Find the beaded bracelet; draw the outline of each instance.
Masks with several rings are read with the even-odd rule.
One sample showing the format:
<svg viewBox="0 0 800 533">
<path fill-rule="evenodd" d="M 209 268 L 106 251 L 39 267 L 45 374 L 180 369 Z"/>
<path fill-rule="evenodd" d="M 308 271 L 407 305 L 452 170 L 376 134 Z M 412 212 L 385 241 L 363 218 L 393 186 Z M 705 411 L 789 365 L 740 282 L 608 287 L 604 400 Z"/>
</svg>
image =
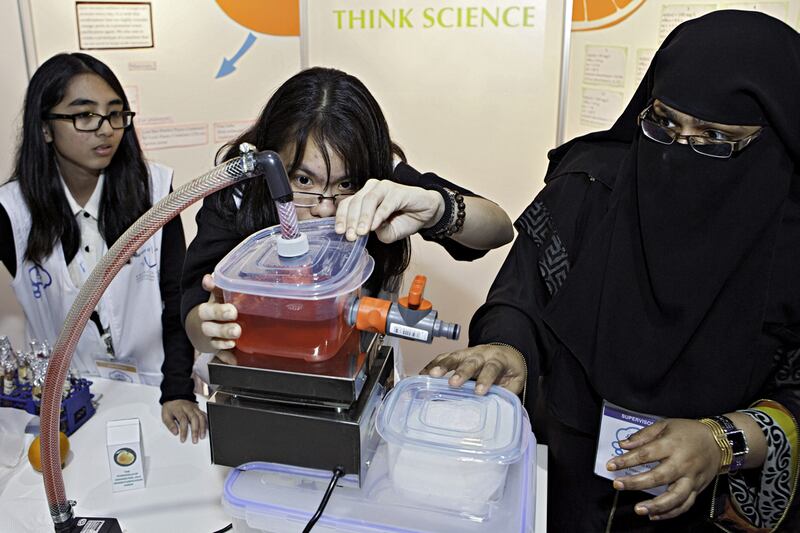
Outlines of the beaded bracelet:
<svg viewBox="0 0 800 533">
<path fill-rule="evenodd" d="M 465 204 L 463 194 L 438 185 L 428 185 L 426 189 L 438 191 L 443 197 L 445 209 L 441 217 L 434 226 L 420 230 L 419 232 L 423 237 L 431 239 L 439 239 L 448 238 L 461 231 L 463 228 L 465 217 Z"/>
</svg>

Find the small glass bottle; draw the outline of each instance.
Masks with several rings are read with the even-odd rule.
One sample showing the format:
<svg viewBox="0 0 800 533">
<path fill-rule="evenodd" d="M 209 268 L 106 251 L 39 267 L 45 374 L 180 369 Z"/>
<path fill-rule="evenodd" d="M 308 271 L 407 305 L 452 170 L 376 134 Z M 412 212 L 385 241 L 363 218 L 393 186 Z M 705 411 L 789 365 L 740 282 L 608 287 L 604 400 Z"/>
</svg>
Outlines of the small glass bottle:
<svg viewBox="0 0 800 533">
<path fill-rule="evenodd" d="M 14 360 L 10 358 L 4 360 L 2 364 L 3 376 L 3 394 L 6 396 L 11 396 L 14 392 L 16 388 L 16 365 Z"/>
<path fill-rule="evenodd" d="M 62 399 L 64 399 L 68 398 L 72 389 L 72 381 L 70 375 L 68 374 L 65 378 L 63 383 L 62 390 Z"/>
<path fill-rule="evenodd" d="M 0 336 L 0 351 L 7 350 L 5 351 L 11 352 L 13 349 L 10 340 L 7 336 Z"/>
<path fill-rule="evenodd" d="M 28 353 L 21 352 L 17 354 L 18 365 L 18 369 L 17 373 L 19 385 L 28 385 L 30 382 L 30 363 L 31 359 Z"/>
<path fill-rule="evenodd" d="M 35 364 L 32 370 L 32 382 L 31 395 L 34 402 L 37 407 L 37 415 L 38 413 L 38 406 L 41 404 L 42 388 L 44 381 L 44 375 L 41 369 L 41 365 Z"/>
<path fill-rule="evenodd" d="M 46 341 L 42 341 L 32 340 L 30 343 L 31 351 L 37 359 L 48 359 L 50 355 L 50 351 L 48 343 Z"/>
</svg>

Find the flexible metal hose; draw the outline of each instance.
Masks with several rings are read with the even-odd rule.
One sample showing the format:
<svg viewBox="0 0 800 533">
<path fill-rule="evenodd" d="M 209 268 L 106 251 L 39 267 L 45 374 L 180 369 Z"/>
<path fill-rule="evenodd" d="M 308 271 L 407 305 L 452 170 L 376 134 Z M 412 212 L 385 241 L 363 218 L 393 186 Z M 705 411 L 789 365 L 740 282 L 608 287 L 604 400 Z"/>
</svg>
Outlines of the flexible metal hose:
<svg viewBox="0 0 800 533">
<path fill-rule="evenodd" d="M 57 530 L 70 524 L 72 517 L 72 505 L 66 497 L 61 469 L 59 449 L 59 428 L 62 386 L 68 371 L 73 353 L 90 316 L 110 282 L 138 249 L 165 224 L 194 202 L 237 182 L 272 170 L 261 168 L 262 154 L 274 164 L 278 156 L 272 152 L 251 153 L 252 148 L 246 147 L 244 155 L 224 163 L 176 190 L 157 203 L 134 223 L 117 241 L 98 263 L 82 287 L 66 318 L 62 331 L 55 345 L 43 388 L 41 407 L 41 445 L 42 467 L 45 489 L 51 515 Z"/>
<path fill-rule="evenodd" d="M 284 202 L 276 201 L 275 203 L 279 216 L 281 227 L 281 236 L 285 239 L 295 239 L 300 235 L 296 211 L 294 204 L 290 201 Z"/>
</svg>

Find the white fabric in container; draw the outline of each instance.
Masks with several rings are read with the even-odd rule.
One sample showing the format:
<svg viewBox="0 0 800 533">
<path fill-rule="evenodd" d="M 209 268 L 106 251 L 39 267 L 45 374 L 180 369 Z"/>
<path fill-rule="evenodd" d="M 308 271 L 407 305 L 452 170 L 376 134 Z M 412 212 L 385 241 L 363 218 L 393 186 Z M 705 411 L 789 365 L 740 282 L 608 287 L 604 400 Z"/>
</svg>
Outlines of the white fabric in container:
<svg viewBox="0 0 800 533">
<path fill-rule="evenodd" d="M 437 453 L 430 448 L 420 448 L 389 443 L 390 475 L 394 487 L 410 498 L 473 515 L 480 515 L 488 502 L 496 501 L 501 497 L 509 465 L 488 461 L 483 461 L 465 454 L 452 453 L 444 447 L 442 453 Z M 410 404 L 407 431 L 409 437 L 419 438 L 423 435 L 429 443 L 451 444 L 453 435 L 465 436 L 471 433 L 486 433 L 493 434 L 497 442 L 509 443 L 515 434 L 513 406 L 505 402 L 490 403 L 490 408 L 481 410 L 480 405 L 469 401 L 417 401 Z M 462 447 L 470 447 L 469 438 L 461 438 Z M 473 444 L 477 448 L 486 444 L 477 438 Z"/>
</svg>

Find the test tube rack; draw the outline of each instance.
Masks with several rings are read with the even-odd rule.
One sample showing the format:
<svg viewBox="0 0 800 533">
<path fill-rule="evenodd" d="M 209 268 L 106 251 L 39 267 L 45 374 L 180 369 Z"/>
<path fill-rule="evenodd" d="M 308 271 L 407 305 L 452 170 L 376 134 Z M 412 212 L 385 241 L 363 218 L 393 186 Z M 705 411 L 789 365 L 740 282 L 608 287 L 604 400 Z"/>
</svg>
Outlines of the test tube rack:
<svg viewBox="0 0 800 533">
<path fill-rule="evenodd" d="M 91 399 L 95 396 L 90 392 L 91 381 L 83 378 L 71 379 L 71 387 L 68 395 L 62 399 L 60 422 L 60 430 L 69 436 L 84 424 L 90 418 L 94 415 L 95 409 Z M 39 415 L 39 402 L 33 397 L 31 384 L 17 382 L 12 393 L 7 395 L 0 392 L 0 406 L 22 409 L 33 415 Z"/>
</svg>

